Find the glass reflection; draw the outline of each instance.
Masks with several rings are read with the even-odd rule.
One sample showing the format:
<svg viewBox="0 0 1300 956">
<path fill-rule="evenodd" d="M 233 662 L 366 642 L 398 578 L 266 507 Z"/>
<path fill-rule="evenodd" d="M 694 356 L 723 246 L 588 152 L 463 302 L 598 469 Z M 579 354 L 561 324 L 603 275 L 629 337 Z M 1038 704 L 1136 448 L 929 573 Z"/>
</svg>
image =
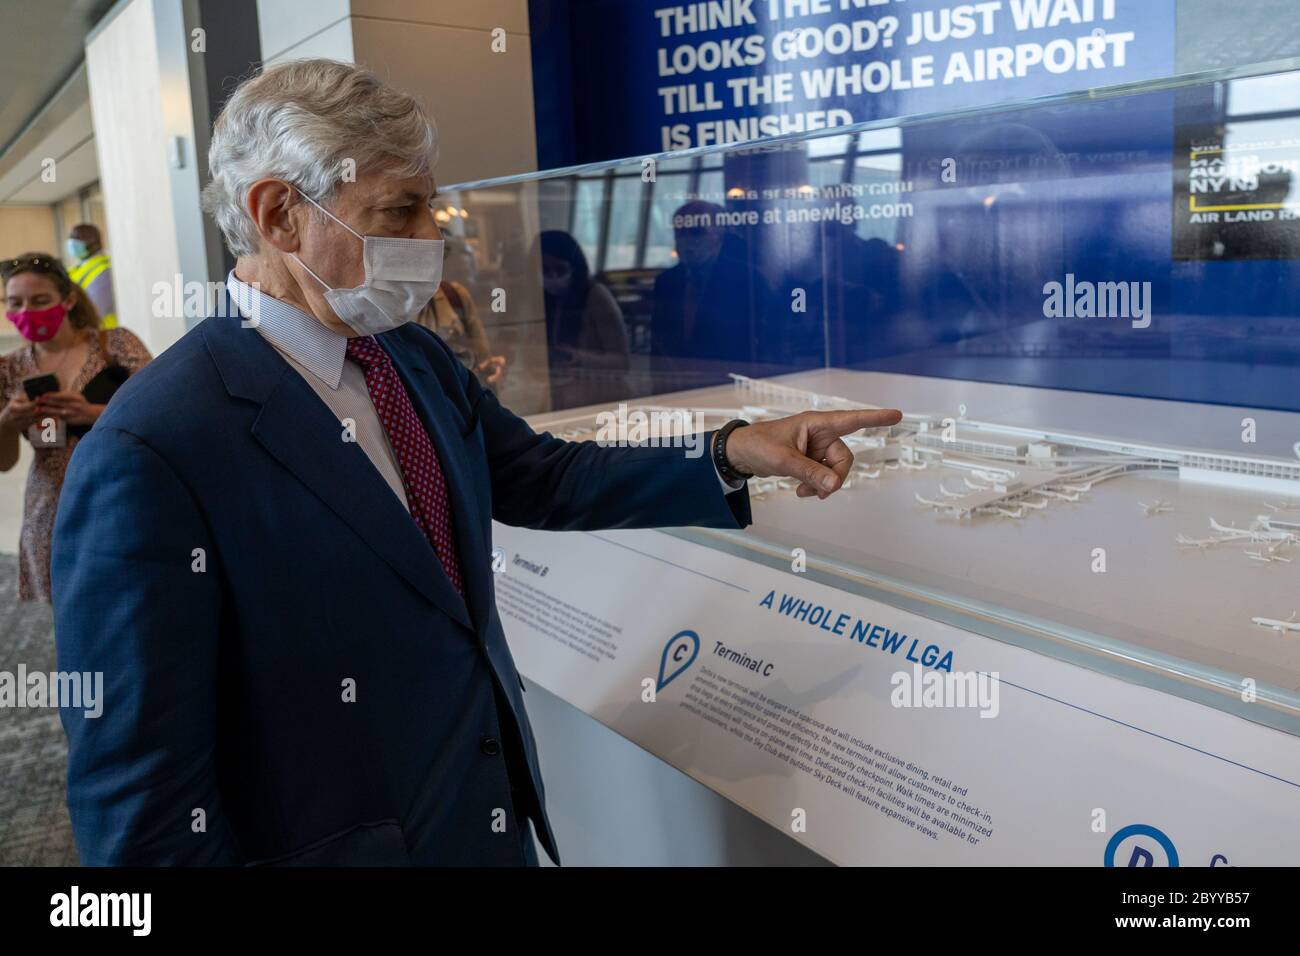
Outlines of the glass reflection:
<svg viewBox="0 0 1300 956">
<path fill-rule="evenodd" d="M 837 367 L 1283 409 L 1300 409 L 1289 371 L 1300 357 L 1296 322 L 1300 140 L 1300 79 L 1285 73 L 1101 100 L 1004 109 L 861 132 L 835 133 L 785 143 L 634 161 L 579 173 L 448 193 L 449 271 L 475 301 L 491 351 L 506 354 L 511 371 L 502 396 L 525 413 L 726 383 L 729 373 L 765 376 L 813 368 Z M 1053 289 L 1070 300 L 1054 307 Z"/>
</svg>

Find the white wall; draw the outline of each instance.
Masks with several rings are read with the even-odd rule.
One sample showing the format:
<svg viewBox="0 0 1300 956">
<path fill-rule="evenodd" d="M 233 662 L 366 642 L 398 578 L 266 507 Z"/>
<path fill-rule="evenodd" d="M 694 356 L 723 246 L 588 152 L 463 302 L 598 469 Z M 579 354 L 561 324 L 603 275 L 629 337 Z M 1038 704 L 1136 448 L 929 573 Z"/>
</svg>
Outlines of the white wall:
<svg viewBox="0 0 1300 956">
<path fill-rule="evenodd" d="M 137 333 L 155 354 L 178 337 L 181 330 L 152 317 L 152 287 L 157 279 L 180 273 L 179 253 L 173 223 L 166 136 L 161 119 L 161 74 L 155 42 L 155 27 L 152 0 L 132 0 L 87 43 L 86 52 L 98 161 L 106 202 L 106 214 L 114 242 L 114 287 L 119 323 Z"/>
<path fill-rule="evenodd" d="M 376 70 L 389 81 L 420 97 L 438 125 L 441 147 L 436 176 L 441 185 L 532 171 L 537 168 L 531 57 L 526 0 L 474 0 L 431 4 L 422 0 L 353 0 L 353 31 L 356 60 Z M 505 52 L 493 52 L 493 30 L 500 30 Z"/>
<path fill-rule="evenodd" d="M 56 229 L 53 207 L 49 205 L 0 205 L 0 259 L 10 258 L 26 252 L 40 251 L 59 256 L 63 255 L 62 240 Z M 0 330 L 11 331 L 12 327 L 4 317 L 0 315 Z"/>
<path fill-rule="evenodd" d="M 537 164 L 527 0 L 259 0 L 258 11 L 264 62 L 271 64 L 293 58 L 322 56 L 356 62 L 376 71 L 383 79 L 419 97 L 438 125 L 441 147 L 436 175 L 440 185 L 533 171 Z M 505 52 L 492 52 L 493 30 L 504 30 Z"/>
<path fill-rule="evenodd" d="M 351 4 L 347 0 L 258 0 L 259 31 L 263 63 L 269 65 L 287 59 L 322 57 L 349 61 L 353 59 L 351 35 Z"/>
<path fill-rule="evenodd" d="M 157 283 L 209 282 L 208 254 L 211 237 L 198 211 L 198 188 L 206 158 L 197 155 L 188 67 L 188 34 L 182 19 L 182 5 L 170 0 L 129 0 L 87 37 L 86 58 L 97 155 L 109 233 L 112 237 L 114 289 L 119 322 L 138 334 L 155 355 L 186 332 L 187 317 L 172 310 L 154 315 Z M 173 162 L 178 143 L 181 164 Z"/>
</svg>

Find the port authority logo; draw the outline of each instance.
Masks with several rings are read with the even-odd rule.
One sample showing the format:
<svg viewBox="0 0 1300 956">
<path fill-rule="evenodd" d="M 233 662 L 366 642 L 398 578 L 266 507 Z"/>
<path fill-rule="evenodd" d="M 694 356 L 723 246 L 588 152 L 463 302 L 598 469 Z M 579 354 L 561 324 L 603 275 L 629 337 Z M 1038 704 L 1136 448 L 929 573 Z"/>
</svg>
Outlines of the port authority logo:
<svg viewBox="0 0 1300 956">
<path fill-rule="evenodd" d="M 661 691 L 673 680 L 687 670 L 699 655 L 700 641 L 698 634 L 691 630 L 682 630 L 673 636 L 665 646 L 661 658 L 656 691 Z"/>
<path fill-rule="evenodd" d="M 1234 124 L 1222 124 L 1207 112 L 1200 90 L 1184 90 L 1176 94 L 1172 203 L 1173 231 L 1172 258 L 1176 261 L 1287 260 L 1300 256 L 1300 205 L 1293 196 L 1294 185 L 1300 177 L 1300 141 L 1282 124 L 1257 124 L 1265 128 L 1240 137 Z"/>
<path fill-rule="evenodd" d="M 1132 824 L 1121 829 L 1112 836 L 1105 849 L 1104 867 L 1153 867 L 1158 866 L 1179 867 L 1179 860 L 1177 851 L 1169 837 L 1156 827 L 1143 824 Z"/>
</svg>

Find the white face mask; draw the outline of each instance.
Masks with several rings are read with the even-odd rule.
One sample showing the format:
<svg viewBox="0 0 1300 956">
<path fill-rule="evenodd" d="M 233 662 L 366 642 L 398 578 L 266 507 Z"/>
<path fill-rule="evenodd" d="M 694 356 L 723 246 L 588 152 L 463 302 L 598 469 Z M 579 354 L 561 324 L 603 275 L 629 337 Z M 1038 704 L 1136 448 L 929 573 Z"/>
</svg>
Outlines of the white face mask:
<svg viewBox="0 0 1300 956">
<path fill-rule="evenodd" d="M 324 297 L 339 319 L 360 335 L 373 335 L 388 331 L 412 320 L 435 294 L 441 282 L 444 241 L 361 235 L 300 191 L 302 197 L 362 241 L 365 278 L 361 285 L 350 289 L 333 289 L 293 254 L 293 258 L 327 290 Z"/>
</svg>

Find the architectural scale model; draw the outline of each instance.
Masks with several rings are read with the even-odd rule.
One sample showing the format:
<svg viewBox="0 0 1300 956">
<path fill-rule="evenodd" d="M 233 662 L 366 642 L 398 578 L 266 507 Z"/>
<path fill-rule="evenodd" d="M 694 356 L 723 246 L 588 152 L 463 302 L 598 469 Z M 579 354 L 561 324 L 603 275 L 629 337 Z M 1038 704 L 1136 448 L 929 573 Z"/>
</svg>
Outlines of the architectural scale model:
<svg viewBox="0 0 1300 956">
<path fill-rule="evenodd" d="M 964 416 L 905 412 L 898 424 L 845 437 L 856 459 L 845 486 L 881 480 L 889 473 L 925 473 L 926 487 L 912 493 L 917 506 L 942 518 L 962 522 L 977 520 L 1018 521 L 1037 513 L 1081 501 L 1099 484 L 1136 472 L 1159 472 L 1178 480 L 1285 498 L 1242 528 L 1209 517 L 1209 535 L 1178 534 L 1173 539 L 1181 549 L 1239 548 L 1246 559 L 1265 564 L 1288 564 L 1300 539 L 1300 507 L 1289 499 L 1300 499 L 1300 461 L 1138 443 L 968 419 Z M 769 420 L 806 410 L 858 409 L 877 406 L 733 373 L 735 407 L 686 410 L 651 404 L 622 407 L 622 414 L 634 424 L 656 422 L 676 430 L 672 436 L 657 434 L 658 440 L 683 438 L 682 431 L 703 433 L 739 416 L 751 422 Z M 601 439 L 600 414 L 590 413 L 551 424 L 555 435 L 574 440 Z M 754 501 L 795 490 L 799 482 L 791 479 L 757 478 L 749 482 Z M 1168 501 L 1136 502 L 1146 519 L 1162 518 L 1176 511 Z M 1285 633 L 1300 632 L 1294 615 L 1287 621 L 1255 616 L 1251 623 Z M 644 439 L 624 423 L 616 435 L 621 440 Z"/>
<path fill-rule="evenodd" d="M 1300 495 L 1300 462 L 1117 441 L 1100 437 L 1024 428 L 951 416 L 905 412 L 900 424 L 845 437 L 856 459 L 848 481 L 877 479 L 886 471 L 934 471 L 939 477 L 932 494 L 914 493 L 917 503 L 940 514 L 964 520 L 980 516 L 1019 519 L 1059 502 L 1077 502 L 1099 483 L 1136 471 L 1164 471 L 1183 479 L 1249 491 Z M 625 418 L 675 426 L 678 438 L 683 427 L 702 433 L 738 416 L 751 421 L 770 420 L 809 409 L 854 409 L 866 407 L 862 403 L 735 374 L 731 375 L 740 404 L 732 408 L 686 409 L 655 405 L 625 407 Z M 1179 534 L 1178 544 L 1198 548 L 1241 542 L 1264 545 L 1258 552 L 1245 552 L 1258 560 L 1287 560 L 1283 553 L 1300 541 L 1300 522 L 1280 521 L 1276 516 L 1260 515 L 1250 528 L 1225 527 L 1211 519 L 1212 536 L 1201 539 Z M 558 438 L 592 440 L 601 431 L 600 412 L 563 420 L 552 427 Z M 759 478 L 751 482 L 751 495 L 758 498 L 797 487 L 795 480 Z M 1138 502 L 1147 518 L 1173 512 L 1172 505 L 1159 499 L 1151 503 Z M 616 432 L 620 440 L 636 440 L 635 423 Z M 1300 505 L 1265 505 L 1276 513 L 1300 510 Z"/>
</svg>

